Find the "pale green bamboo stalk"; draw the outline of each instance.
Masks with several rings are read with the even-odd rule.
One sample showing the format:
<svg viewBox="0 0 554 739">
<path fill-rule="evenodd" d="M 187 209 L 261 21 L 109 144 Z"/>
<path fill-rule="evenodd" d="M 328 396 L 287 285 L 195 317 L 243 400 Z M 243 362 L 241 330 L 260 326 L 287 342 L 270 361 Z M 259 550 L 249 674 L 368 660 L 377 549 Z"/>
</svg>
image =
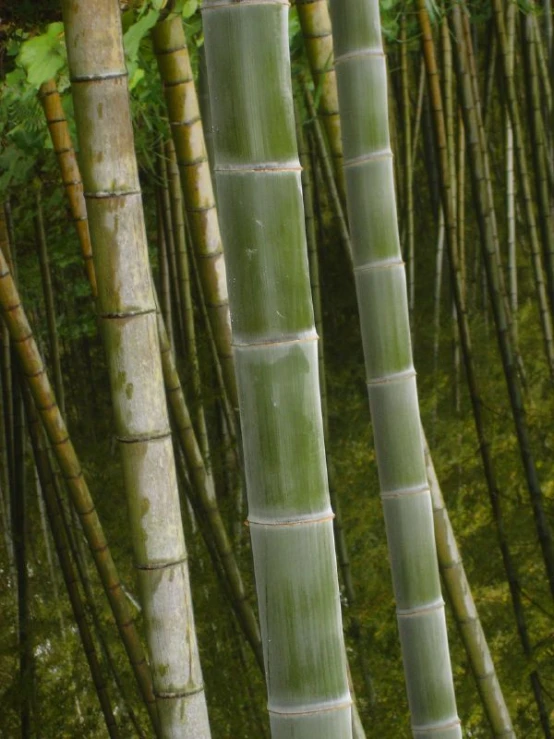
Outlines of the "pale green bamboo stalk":
<svg viewBox="0 0 554 739">
<path fill-rule="evenodd" d="M 331 7 L 347 186 L 347 199 L 351 229 L 357 291 L 377 460 L 390 554 L 399 628 L 414 738 L 448 739 L 462 736 L 456 708 L 433 528 L 431 498 L 425 470 L 416 384 L 411 351 L 405 272 L 400 252 L 388 125 L 386 65 L 382 45 L 378 0 L 332 0 Z"/>
<path fill-rule="evenodd" d="M 211 104 L 214 127 L 215 161 L 219 214 L 225 241 L 241 417 L 251 533 L 269 699 L 268 704 L 273 739 L 332 739 L 352 737 L 351 698 L 348 690 L 330 506 L 326 476 L 316 346 L 306 252 L 299 164 L 296 150 L 288 46 L 288 3 L 278 0 L 228 4 L 209 0 L 202 6 Z"/>
<path fill-rule="evenodd" d="M 116 431 L 121 454 L 135 561 L 140 591 L 162 738 L 209 738 L 210 734 L 195 628 L 170 426 L 167 410 L 157 332 L 157 314 L 152 287 L 138 173 L 132 130 L 119 5 L 115 0 L 97 0 L 84 5 L 65 0 L 62 7 L 83 178 L 98 285 L 98 313 L 106 348 Z"/>
</svg>

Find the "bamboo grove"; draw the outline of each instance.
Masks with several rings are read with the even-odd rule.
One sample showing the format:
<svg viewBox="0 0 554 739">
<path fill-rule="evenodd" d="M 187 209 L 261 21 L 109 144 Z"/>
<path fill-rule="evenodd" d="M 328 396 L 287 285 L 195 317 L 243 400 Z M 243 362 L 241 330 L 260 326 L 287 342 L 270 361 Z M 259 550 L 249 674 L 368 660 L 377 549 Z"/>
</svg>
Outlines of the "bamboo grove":
<svg viewBox="0 0 554 739">
<path fill-rule="evenodd" d="M 550 0 L 168 0 L 50 0 L 40 3 L 4 3 L 0 26 L 0 736 L 319 739 L 505 737 L 552 737 L 554 728 L 554 442 L 552 433 L 554 365 L 554 46 Z"/>
</svg>

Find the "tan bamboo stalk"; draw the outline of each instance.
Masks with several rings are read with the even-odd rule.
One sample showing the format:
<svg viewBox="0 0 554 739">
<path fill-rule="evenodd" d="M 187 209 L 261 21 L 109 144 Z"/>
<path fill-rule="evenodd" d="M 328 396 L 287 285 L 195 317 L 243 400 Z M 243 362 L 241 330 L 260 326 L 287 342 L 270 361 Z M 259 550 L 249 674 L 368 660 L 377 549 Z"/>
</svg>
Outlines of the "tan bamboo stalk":
<svg viewBox="0 0 554 739">
<path fill-rule="evenodd" d="M 98 285 L 98 313 L 107 356 L 116 435 L 122 460 L 132 542 L 161 731 L 163 739 L 207 739 L 211 736 L 197 643 L 171 433 L 166 402 L 157 332 L 157 313 L 150 270 L 138 170 L 135 152 L 119 5 L 115 0 L 100 0 L 84 5 L 65 0 L 62 5 L 67 53 L 83 176 Z"/>
<path fill-rule="evenodd" d="M 231 334 L 225 266 L 214 195 L 198 103 L 182 21 L 179 15 L 172 14 L 167 18 L 162 20 L 153 28 L 152 37 L 162 80 L 172 135 L 174 141 L 183 190 L 186 212 L 198 264 L 212 328 L 230 401 L 236 410 L 238 400 L 231 345 Z"/>
<path fill-rule="evenodd" d="M 208 522 L 213 526 L 221 518 L 213 496 L 213 492 L 194 433 L 173 356 L 163 322 L 158 321 L 159 335 L 164 378 L 168 400 L 178 431 L 180 443 L 185 452 L 189 467 L 194 473 L 194 481 L 200 487 L 199 500 L 206 506 Z M 260 665 L 262 662 L 259 629 L 251 605 L 247 602 L 240 572 L 232 554 L 225 530 L 221 523 L 220 532 L 211 534 L 221 550 L 220 555 L 229 577 L 230 589 L 233 594 L 232 603 L 239 615 L 239 620 L 252 647 Z M 227 411 L 227 422 L 236 441 L 236 433 L 234 423 L 234 413 Z M 84 224 L 88 231 L 88 223 L 85 218 Z"/>
<path fill-rule="evenodd" d="M 94 268 L 92 260 L 92 250 L 87 222 L 86 207 L 82 183 L 75 153 L 70 137 L 67 122 L 55 80 L 49 80 L 41 85 L 39 97 L 44 110 L 49 131 L 62 175 L 65 191 L 70 203 L 72 215 L 81 247 L 87 275 L 93 297 L 97 296 L 97 291 Z"/>
<path fill-rule="evenodd" d="M 340 240 L 351 268 L 353 267 L 352 256 L 352 249 L 345 209 L 343 205 L 334 179 L 330 160 L 322 128 L 315 109 L 313 98 L 308 86 L 304 81 L 303 86 L 304 96 L 308 115 L 312 122 L 314 135 L 321 167 L 332 204 L 333 210 L 338 223 Z"/>
<path fill-rule="evenodd" d="M 176 235 L 174 231 L 173 224 L 171 198 L 169 188 L 168 163 L 164 141 L 160 138 L 158 153 L 158 176 L 161 182 L 160 192 L 161 196 L 163 229 L 164 231 L 170 290 L 169 289 L 174 325 L 173 346 L 176 354 L 183 342 L 184 332 L 184 327 L 183 323 L 184 313 L 179 282 L 179 273 L 177 265 L 177 256 Z M 178 336 L 178 344 L 174 342 Z"/>
<path fill-rule="evenodd" d="M 113 739 L 118 739 L 120 735 L 115 718 L 87 619 L 84 604 L 79 591 L 76 571 L 72 563 L 62 518 L 62 512 L 56 493 L 53 474 L 38 413 L 28 390 L 25 394 L 25 402 L 28 426 L 42 494 L 61 570 L 82 644 L 109 736 Z"/>
<path fill-rule="evenodd" d="M 460 113 L 458 124 L 458 133 L 456 166 L 457 176 L 457 205 L 456 209 L 457 219 L 457 242 L 459 261 L 461 288 L 465 302 L 467 298 L 466 271 L 465 219 L 465 177 L 466 149 L 465 130 L 461 114 Z"/>
<path fill-rule="evenodd" d="M 163 209 L 161 190 L 160 185 L 156 189 L 156 214 L 158 258 L 159 291 L 160 297 L 160 307 L 171 345 L 174 346 L 173 325 L 173 315 L 170 286 L 169 267 L 167 256 L 167 248 L 165 236 Z"/>
<path fill-rule="evenodd" d="M 424 96 L 426 83 L 425 66 L 423 59 L 422 58 L 420 66 L 416 110 L 414 116 L 414 122 L 413 126 L 414 132 L 411 159 L 411 167 L 413 172 L 415 164 L 416 151 L 418 143 L 422 117 Z"/>
<path fill-rule="evenodd" d="M 541 250 L 535 212 L 535 204 L 531 188 L 527 157 L 514 78 L 514 62 L 513 57 L 514 45 L 515 6 L 511 3 L 508 7 L 507 24 L 504 18 L 504 8 L 501 0 L 493 0 L 492 6 L 496 32 L 498 37 L 505 93 L 514 139 L 514 150 L 519 177 L 520 191 L 523 199 L 530 245 L 534 282 L 538 303 L 541 326 L 546 356 L 551 376 L 554 377 L 554 346 L 551 307 L 554 303 L 554 295 L 550 293 L 551 304 L 549 308 Z M 549 282 L 549 289 L 554 288 L 554 283 Z"/>
<path fill-rule="evenodd" d="M 202 395 L 202 386 L 196 341 L 196 335 L 190 279 L 190 269 L 187 251 L 186 235 L 183 211 L 184 204 L 174 143 L 170 140 L 166 142 L 164 150 L 167 167 L 172 224 L 175 236 L 176 255 L 180 301 L 186 361 L 190 374 L 193 399 L 193 418 L 197 437 L 205 464 L 209 470 L 211 466 L 208 435 Z"/>
<path fill-rule="evenodd" d="M 296 6 L 305 43 L 306 53 L 319 102 L 317 115 L 322 119 L 333 162 L 333 169 L 340 198 L 343 208 L 346 201 L 346 188 L 344 176 L 342 143 L 335 70 L 334 65 L 332 32 L 327 0 L 297 0 Z"/>
<path fill-rule="evenodd" d="M 78 514 L 101 580 L 105 590 L 140 689 L 153 722 L 158 721 L 149 668 L 112 557 L 87 484 L 66 427 L 56 402 L 54 393 L 41 358 L 17 290 L 4 255 L 0 249 L 0 306 L 22 368 L 69 491 Z"/>
<path fill-rule="evenodd" d="M 48 256 L 41 195 L 40 189 L 37 189 L 35 199 L 35 236 L 39 259 L 43 288 L 48 335 L 49 355 L 51 359 L 51 363 L 55 394 L 62 416 L 65 416 L 65 395 L 60 356 L 60 351 L 56 321 L 56 314 Z"/>
</svg>

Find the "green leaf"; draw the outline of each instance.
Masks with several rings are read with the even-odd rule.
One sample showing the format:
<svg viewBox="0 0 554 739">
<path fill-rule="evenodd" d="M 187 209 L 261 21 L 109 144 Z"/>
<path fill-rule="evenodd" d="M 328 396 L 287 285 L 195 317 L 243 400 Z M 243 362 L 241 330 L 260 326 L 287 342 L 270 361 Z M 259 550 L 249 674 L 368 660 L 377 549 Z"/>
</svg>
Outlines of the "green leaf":
<svg viewBox="0 0 554 739">
<path fill-rule="evenodd" d="M 63 23 L 57 22 L 49 25 L 45 34 L 31 38 L 22 44 L 17 60 L 18 64 L 26 70 L 29 84 L 37 89 L 44 82 L 54 77 L 66 65 L 66 58 Z"/>
<path fill-rule="evenodd" d="M 132 61 L 136 59 L 139 51 L 140 43 L 157 21 L 159 16 L 159 10 L 152 9 L 127 29 L 123 36 L 125 52 L 128 61 Z"/>
<path fill-rule="evenodd" d="M 182 11 L 182 15 L 184 19 L 188 19 L 197 11 L 198 7 L 198 0 L 184 0 Z"/>
</svg>

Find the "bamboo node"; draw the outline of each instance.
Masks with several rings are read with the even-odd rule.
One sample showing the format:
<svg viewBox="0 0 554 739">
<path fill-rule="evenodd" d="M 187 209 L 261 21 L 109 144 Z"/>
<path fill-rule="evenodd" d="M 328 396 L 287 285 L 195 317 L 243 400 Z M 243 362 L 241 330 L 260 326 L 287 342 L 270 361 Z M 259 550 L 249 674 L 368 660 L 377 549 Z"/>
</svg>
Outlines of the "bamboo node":
<svg viewBox="0 0 554 739">
<path fill-rule="evenodd" d="M 335 518 L 335 514 L 331 511 L 324 514 L 310 514 L 293 519 L 275 520 L 249 516 L 246 522 L 245 522 L 247 526 L 253 525 L 277 527 L 289 527 L 307 524 L 317 524 L 333 520 Z"/>
<path fill-rule="evenodd" d="M 381 377 L 372 378 L 365 380 L 369 390 L 372 386 L 403 381 L 412 377 L 416 377 L 417 373 L 413 367 Z"/>
<path fill-rule="evenodd" d="M 413 618 L 440 610 L 444 608 L 444 601 L 442 597 L 430 603 L 410 609 L 397 609 L 396 613 L 398 618 Z"/>
</svg>

